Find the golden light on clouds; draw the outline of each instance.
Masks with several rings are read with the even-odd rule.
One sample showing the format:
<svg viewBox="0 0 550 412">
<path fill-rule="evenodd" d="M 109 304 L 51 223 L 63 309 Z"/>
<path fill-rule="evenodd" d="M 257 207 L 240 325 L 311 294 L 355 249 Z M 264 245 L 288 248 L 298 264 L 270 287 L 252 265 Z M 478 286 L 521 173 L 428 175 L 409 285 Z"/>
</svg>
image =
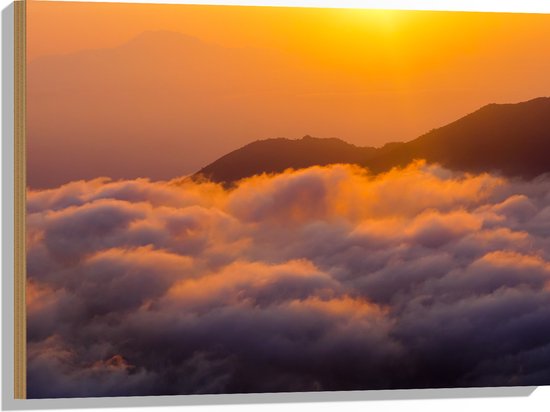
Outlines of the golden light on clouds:
<svg viewBox="0 0 550 412">
<path fill-rule="evenodd" d="M 419 162 L 375 177 L 349 164 L 318 167 L 247 179 L 229 191 L 211 183 L 135 180 L 74 182 L 52 190 L 28 191 L 28 225 L 38 235 L 28 248 L 29 385 L 31 397 L 104 396 L 159 393 L 230 392 L 233 384 L 252 392 L 294 390 L 337 389 L 411 387 L 426 377 L 437 383 L 444 377 L 457 386 L 465 374 L 475 377 L 468 385 L 509 384 L 506 376 L 518 376 L 519 383 L 528 382 L 549 357 L 546 350 L 537 355 L 530 344 L 532 336 L 546 339 L 550 303 L 548 241 L 549 180 L 522 182 L 484 174 L 470 175 Z M 451 345 L 467 348 L 474 358 L 466 364 L 448 356 Z M 424 366 L 432 361 L 445 364 L 444 375 Z M 395 377 L 402 378 L 404 364 L 408 371 L 401 385 L 393 385 Z M 519 325 L 531 339 L 518 339 Z M 297 202 L 309 214 L 295 215 Z M 478 368 L 496 357 L 498 365 Z M 517 374 L 517 364 L 525 364 L 525 372 Z M 175 372 L 182 378 L 172 387 Z"/>
</svg>

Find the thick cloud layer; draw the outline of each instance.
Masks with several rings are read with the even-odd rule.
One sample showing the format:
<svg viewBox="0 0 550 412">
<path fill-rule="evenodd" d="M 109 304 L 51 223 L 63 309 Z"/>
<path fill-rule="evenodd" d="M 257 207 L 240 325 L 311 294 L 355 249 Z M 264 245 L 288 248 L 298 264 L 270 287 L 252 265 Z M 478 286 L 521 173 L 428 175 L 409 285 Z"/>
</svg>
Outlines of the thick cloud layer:
<svg viewBox="0 0 550 412">
<path fill-rule="evenodd" d="M 166 182 L 97 180 L 73 182 L 57 189 L 28 192 L 28 397 L 59 397 L 402 388 L 550 384 L 550 180 L 541 179 L 532 182 L 512 181 L 489 175 L 463 175 L 420 162 L 376 177 L 354 166 L 318 167 L 247 179 L 230 191 L 211 183 L 197 183 L 182 179 Z"/>
</svg>

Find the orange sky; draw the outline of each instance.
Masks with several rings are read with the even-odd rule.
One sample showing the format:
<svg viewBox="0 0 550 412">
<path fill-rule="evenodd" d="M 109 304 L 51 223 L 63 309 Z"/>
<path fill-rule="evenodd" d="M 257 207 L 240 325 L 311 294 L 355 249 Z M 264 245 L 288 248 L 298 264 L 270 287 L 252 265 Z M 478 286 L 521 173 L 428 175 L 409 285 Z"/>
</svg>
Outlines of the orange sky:
<svg viewBox="0 0 550 412">
<path fill-rule="evenodd" d="M 194 171 L 231 150 L 256 139 L 280 136 L 296 138 L 308 134 L 323 137 L 335 136 L 359 145 L 380 145 L 391 140 L 409 140 L 431 129 L 446 124 L 490 102 L 516 102 L 550 94 L 550 15 L 400 11 L 384 11 L 254 7 L 139 4 L 43 2 L 29 1 L 28 9 L 30 183 L 45 167 L 60 178 L 89 178 L 98 173 L 114 177 L 137 177 L 167 178 Z M 198 38 L 200 44 L 185 43 L 189 38 L 155 34 L 132 40 L 150 30 L 162 30 Z M 157 158 L 150 160 L 152 139 L 161 143 Z M 103 160 L 108 150 L 128 159 L 115 161 Z M 51 161 L 55 153 L 75 163 Z M 35 180 L 36 185 L 53 183 Z"/>
</svg>

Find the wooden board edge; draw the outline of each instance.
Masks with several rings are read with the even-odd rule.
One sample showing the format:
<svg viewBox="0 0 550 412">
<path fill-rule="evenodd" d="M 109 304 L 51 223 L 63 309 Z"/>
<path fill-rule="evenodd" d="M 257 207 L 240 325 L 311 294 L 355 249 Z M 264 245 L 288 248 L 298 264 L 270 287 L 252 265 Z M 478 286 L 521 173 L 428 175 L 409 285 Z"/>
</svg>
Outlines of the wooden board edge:
<svg viewBox="0 0 550 412">
<path fill-rule="evenodd" d="M 26 254 L 25 250 L 26 236 L 25 220 L 26 208 L 26 13 L 27 1 L 19 0 L 14 2 L 14 83 L 14 211 L 14 325 L 14 399 L 26 399 L 26 304 L 25 300 L 26 272 Z"/>
</svg>

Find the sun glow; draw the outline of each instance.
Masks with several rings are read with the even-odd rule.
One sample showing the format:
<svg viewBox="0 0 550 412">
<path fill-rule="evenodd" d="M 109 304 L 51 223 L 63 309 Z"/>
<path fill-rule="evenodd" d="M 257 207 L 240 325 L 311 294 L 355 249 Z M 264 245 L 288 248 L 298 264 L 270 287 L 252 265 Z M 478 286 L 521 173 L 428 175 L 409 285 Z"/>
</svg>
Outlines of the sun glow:
<svg viewBox="0 0 550 412">
<path fill-rule="evenodd" d="M 373 28 L 387 33 L 391 33 L 398 29 L 403 20 L 403 16 L 402 12 L 391 10 L 346 10 L 346 16 L 350 23 L 351 24 L 359 26 L 365 26 L 371 29 Z"/>
</svg>

